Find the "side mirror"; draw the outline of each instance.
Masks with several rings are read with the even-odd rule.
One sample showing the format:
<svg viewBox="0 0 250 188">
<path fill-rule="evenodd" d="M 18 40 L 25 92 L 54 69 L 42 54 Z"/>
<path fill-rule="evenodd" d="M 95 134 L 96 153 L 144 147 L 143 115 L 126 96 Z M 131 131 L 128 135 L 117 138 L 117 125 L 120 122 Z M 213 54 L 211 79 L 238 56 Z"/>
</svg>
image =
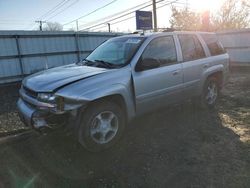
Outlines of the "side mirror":
<svg viewBox="0 0 250 188">
<path fill-rule="evenodd" d="M 160 67 L 160 64 L 158 60 L 156 59 L 151 58 L 148 58 L 144 59 L 140 59 L 140 60 L 137 64 L 135 68 L 135 71 L 139 72 L 140 71 L 147 70 Z"/>
</svg>

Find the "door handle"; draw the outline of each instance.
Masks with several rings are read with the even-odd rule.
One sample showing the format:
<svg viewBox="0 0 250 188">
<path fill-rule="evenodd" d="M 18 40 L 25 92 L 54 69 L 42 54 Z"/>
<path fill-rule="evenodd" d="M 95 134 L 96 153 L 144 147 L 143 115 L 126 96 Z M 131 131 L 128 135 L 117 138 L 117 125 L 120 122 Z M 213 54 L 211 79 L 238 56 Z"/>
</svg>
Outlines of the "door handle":
<svg viewBox="0 0 250 188">
<path fill-rule="evenodd" d="M 179 70 L 175 70 L 177 71 L 173 71 L 173 73 L 171 74 L 176 75 L 179 73 Z"/>
</svg>

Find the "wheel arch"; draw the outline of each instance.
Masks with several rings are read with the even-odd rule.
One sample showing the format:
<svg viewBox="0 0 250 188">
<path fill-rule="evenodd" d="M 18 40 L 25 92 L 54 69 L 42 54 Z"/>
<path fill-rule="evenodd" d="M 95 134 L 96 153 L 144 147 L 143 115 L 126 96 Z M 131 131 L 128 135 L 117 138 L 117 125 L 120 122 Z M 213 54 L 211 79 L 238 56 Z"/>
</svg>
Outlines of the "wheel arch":
<svg viewBox="0 0 250 188">
<path fill-rule="evenodd" d="M 210 78 L 215 78 L 217 80 L 220 90 L 222 88 L 223 84 L 223 73 L 220 69 L 220 71 L 215 72 L 208 75 L 206 79 L 206 80 Z"/>
<path fill-rule="evenodd" d="M 219 88 L 221 89 L 223 85 L 223 65 L 219 64 L 221 65 L 216 65 L 209 68 L 203 73 L 202 80 L 200 84 L 201 84 L 200 87 L 200 93 L 202 92 L 204 84 L 205 84 L 207 79 L 211 77 L 215 77 L 219 82 Z"/>
<path fill-rule="evenodd" d="M 120 94 L 112 94 L 110 95 L 104 96 L 94 100 L 89 103 L 89 105 L 94 105 L 92 104 L 98 103 L 103 101 L 107 101 L 117 104 L 123 111 L 126 116 L 126 121 L 128 118 L 128 108 L 125 101 L 124 97 Z"/>
</svg>

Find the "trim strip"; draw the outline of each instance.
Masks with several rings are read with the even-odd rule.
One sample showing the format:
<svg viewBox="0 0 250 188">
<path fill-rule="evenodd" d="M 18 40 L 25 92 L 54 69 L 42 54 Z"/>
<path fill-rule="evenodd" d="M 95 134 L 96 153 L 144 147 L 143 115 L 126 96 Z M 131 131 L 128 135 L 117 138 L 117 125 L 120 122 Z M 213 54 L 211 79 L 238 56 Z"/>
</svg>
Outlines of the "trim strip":
<svg viewBox="0 0 250 188">
<path fill-rule="evenodd" d="M 16 55 L 0 56 L 0 60 L 3 59 L 13 59 L 18 58 L 22 57 L 20 58 L 31 57 L 47 56 L 60 55 L 76 54 L 79 52 L 77 51 L 67 51 L 63 52 L 57 52 L 41 53 L 28 54 Z M 80 51 L 80 53 L 90 53 L 93 51 L 91 50 L 88 50 L 84 51 Z"/>
</svg>

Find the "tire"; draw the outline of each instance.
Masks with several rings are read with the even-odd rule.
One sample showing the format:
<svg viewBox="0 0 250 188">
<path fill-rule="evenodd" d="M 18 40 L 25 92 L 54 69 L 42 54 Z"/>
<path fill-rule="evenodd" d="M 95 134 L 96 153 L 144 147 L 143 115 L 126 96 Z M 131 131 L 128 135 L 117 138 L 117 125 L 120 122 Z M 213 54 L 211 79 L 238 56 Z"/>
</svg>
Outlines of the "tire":
<svg viewBox="0 0 250 188">
<path fill-rule="evenodd" d="M 123 111 L 117 104 L 107 101 L 102 101 L 93 104 L 85 110 L 80 113 L 80 119 L 78 127 L 78 140 L 80 144 L 88 150 L 92 152 L 97 152 L 108 149 L 116 143 L 122 135 L 125 127 L 126 120 L 125 115 Z"/>
<path fill-rule="evenodd" d="M 220 93 L 219 85 L 217 79 L 214 77 L 209 77 L 206 81 L 204 85 L 202 94 L 201 99 L 201 105 L 204 109 L 205 108 L 211 109 L 215 107 Z"/>
</svg>

